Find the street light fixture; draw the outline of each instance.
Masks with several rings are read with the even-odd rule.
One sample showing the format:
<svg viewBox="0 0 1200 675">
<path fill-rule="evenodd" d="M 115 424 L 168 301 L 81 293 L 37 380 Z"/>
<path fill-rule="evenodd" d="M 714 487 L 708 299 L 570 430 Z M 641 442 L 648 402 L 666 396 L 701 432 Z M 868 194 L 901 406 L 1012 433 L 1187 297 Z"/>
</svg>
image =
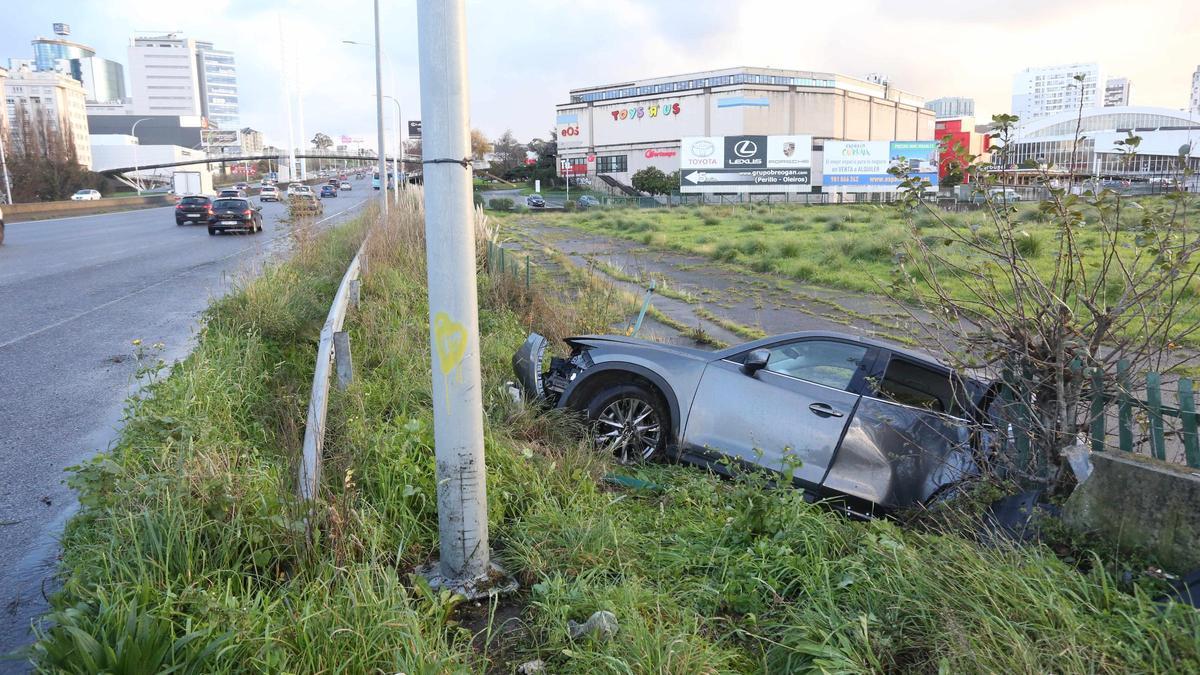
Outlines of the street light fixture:
<svg viewBox="0 0 1200 675">
<path fill-rule="evenodd" d="M 142 195 L 142 184 L 140 174 L 138 167 L 138 147 L 140 143 L 136 136 L 136 126 L 142 122 L 150 120 L 152 118 L 142 118 L 135 121 L 132 125 L 130 135 L 134 137 L 135 145 L 134 151 L 135 179 L 134 180 L 138 196 Z"/>
<path fill-rule="evenodd" d="M 379 155 L 379 213 L 388 218 L 388 148 L 385 143 L 383 135 L 383 50 L 379 48 L 379 0 L 374 0 L 374 19 L 376 19 L 376 40 L 373 45 L 351 40 L 342 40 L 348 44 L 357 44 L 361 47 L 374 47 L 376 51 L 376 127 L 378 134 L 377 142 L 379 151 L 375 154 Z M 387 66 L 392 67 L 390 58 Z"/>
</svg>

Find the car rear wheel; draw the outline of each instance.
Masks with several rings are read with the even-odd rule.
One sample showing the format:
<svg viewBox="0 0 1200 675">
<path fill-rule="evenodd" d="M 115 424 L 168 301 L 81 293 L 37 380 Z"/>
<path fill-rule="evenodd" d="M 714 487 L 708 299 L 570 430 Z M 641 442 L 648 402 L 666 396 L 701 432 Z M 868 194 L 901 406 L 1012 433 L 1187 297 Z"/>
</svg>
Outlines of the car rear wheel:
<svg viewBox="0 0 1200 675">
<path fill-rule="evenodd" d="M 624 464 L 648 461 L 658 459 L 665 454 L 667 434 L 667 414 L 659 397 L 635 385 L 617 385 L 600 390 L 587 407 L 587 414 L 592 423 L 594 439 L 598 447 L 612 453 L 619 462 Z"/>
<path fill-rule="evenodd" d="M 217 235 L 218 231 L 217 229 L 212 227 L 208 227 L 208 234 L 211 236 Z"/>
</svg>

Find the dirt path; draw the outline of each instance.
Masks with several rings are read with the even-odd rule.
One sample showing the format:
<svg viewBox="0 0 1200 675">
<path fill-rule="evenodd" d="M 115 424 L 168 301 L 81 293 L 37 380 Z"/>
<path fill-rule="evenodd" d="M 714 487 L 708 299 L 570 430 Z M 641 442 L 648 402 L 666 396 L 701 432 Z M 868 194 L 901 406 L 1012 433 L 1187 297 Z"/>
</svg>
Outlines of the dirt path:
<svg viewBox="0 0 1200 675">
<path fill-rule="evenodd" d="M 534 218 L 519 221 L 504 234 L 515 245 L 531 251 L 548 246 L 567 256 L 574 265 L 593 269 L 621 289 L 641 295 L 652 278 L 658 286 L 652 304 L 675 328 L 656 321 L 653 330 L 672 342 L 692 342 L 679 328 L 698 329 L 718 343 L 735 344 L 760 336 L 801 330 L 827 330 L 857 334 L 913 346 L 911 320 L 904 310 L 878 297 L 805 285 L 782 277 L 741 270 L 695 255 L 649 248 L 627 240 L 548 225 Z"/>
</svg>

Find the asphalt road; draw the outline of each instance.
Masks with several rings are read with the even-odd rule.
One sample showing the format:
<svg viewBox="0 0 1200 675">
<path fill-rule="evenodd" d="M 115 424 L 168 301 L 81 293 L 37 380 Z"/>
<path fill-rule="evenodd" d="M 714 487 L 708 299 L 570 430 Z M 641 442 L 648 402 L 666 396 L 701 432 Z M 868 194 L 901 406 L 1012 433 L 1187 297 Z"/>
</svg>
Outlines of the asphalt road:
<svg viewBox="0 0 1200 675">
<path fill-rule="evenodd" d="M 22 223 L 10 223 L 0 253 L 0 542 L 0 655 L 31 642 L 30 621 L 46 610 L 43 592 L 49 593 L 58 553 L 57 535 L 77 505 L 64 471 L 112 443 L 126 397 L 133 391 L 136 364 L 131 341 L 165 344 L 162 355 L 169 363 L 189 353 L 201 311 L 239 279 L 256 273 L 264 261 L 287 252 L 290 228 L 284 204 L 263 204 L 264 232 L 254 235 L 232 234 L 209 236 L 204 226 L 175 226 L 172 207 Z M 325 199 L 325 213 L 315 221 L 322 229 L 356 216 L 367 199 L 377 195 L 366 179 L 335 199 Z M 0 659 L 0 672 L 24 672 L 24 663 Z"/>
</svg>

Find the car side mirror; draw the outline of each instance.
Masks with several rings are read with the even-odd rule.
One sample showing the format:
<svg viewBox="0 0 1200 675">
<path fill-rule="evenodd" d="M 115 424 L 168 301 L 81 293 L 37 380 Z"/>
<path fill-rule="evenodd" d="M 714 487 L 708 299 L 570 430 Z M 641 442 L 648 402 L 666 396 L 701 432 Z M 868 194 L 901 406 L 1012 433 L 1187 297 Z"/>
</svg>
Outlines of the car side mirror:
<svg viewBox="0 0 1200 675">
<path fill-rule="evenodd" d="M 767 366 L 770 356 L 769 349 L 755 349 L 748 353 L 743 364 L 743 368 L 747 375 L 753 375 Z"/>
</svg>

